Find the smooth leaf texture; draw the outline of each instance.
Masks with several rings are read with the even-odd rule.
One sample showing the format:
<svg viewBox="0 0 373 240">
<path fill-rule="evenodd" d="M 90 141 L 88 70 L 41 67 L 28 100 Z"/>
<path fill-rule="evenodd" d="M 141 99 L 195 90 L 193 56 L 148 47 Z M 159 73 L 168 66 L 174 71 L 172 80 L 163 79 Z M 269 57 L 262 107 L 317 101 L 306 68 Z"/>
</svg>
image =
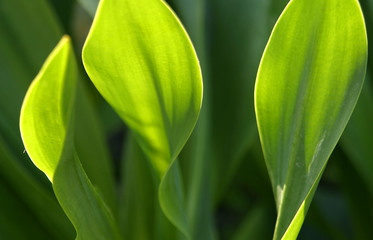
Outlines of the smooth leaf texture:
<svg viewBox="0 0 373 240">
<path fill-rule="evenodd" d="M 69 38 L 65 35 L 46 61 L 41 70 L 31 85 L 27 93 L 22 106 L 20 121 L 21 132 L 25 147 L 34 164 L 46 174 L 53 184 L 53 188 L 60 204 L 70 219 L 77 231 L 77 239 L 120 239 L 113 218 L 108 208 L 95 190 L 84 171 L 74 148 L 73 127 L 72 119 L 74 115 L 73 110 L 77 77 L 77 67 Z"/>
<path fill-rule="evenodd" d="M 188 237 L 189 232 L 184 211 L 182 188 L 178 166 L 174 162 L 189 136 L 197 120 L 202 100 L 202 82 L 200 69 L 194 49 L 185 31 L 175 15 L 165 2 L 156 0 L 125 1 L 111 0 L 102 0 L 99 5 L 94 21 L 83 50 L 83 62 L 87 72 L 97 89 L 115 110 L 132 131 L 135 138 L 162 180 L 160 185 L 159 196 L 160 203 L 167 217 Z"/>
<path fill-rule="evenodd" d="M 263 150 L 276 199 L 278 214 L 274 239 L 295 239 L 298 233 L 317 185 L 327 161 L 345 127 L 355 105 L 361 89 L 365 73 L 367 57 L 367 40 L 364 22 L 360 7 L 356 0 L 318 0 L 314 1 L 294 0 L 288 4 L 277 23 L 270 37 L 259 68 L 255 90 L 255 107 L 259 131 Z"/>
<path fill-rule="evenodd" d="M 41 66 L 50 52 L 54 48 L 56 43 L 62 36 L 62 31 L 60 25 L 48 0 L 35 0 L 31 2 L 27 0 L 16 0 L 12 1 L 0 1 L 0 126 L 0 134 L 14 158 L 3 158 L 3 169 L 1 174 L 7 183 L 14 179 L 19 179 L 14 184 L 10 184 L 15 192 L 24 198 L 34 198 L 34 194 L 27 184 L 21 184 L 21 179 L 24 179 L 24 175 L 30 174 L 27 182 L 32 182 L 39 186 L 39 190 L 49 194 L 49 198 L 54 198 L 51 186 L 41 172 L 36 169 L 25 153 L 21 137 L 19 133 L 19 117 L 22 101 L 29 85 L 38 72 Z M 94 115 L 94 111 L 83 86 L 77 89 L 77 113 L 75 126 L 78 130 L 75 137 L 77 150 L 87 174 L 95 186 L 100 189 L 103 196 L 111 208 L 115 202 L 113 176 L 111 172 L 110 159 L 107 153 L 106 145 L 104 144 L 100 126 Z M 46 232 L 45 229 L 52 223 L 62 222 L 64 215 L 56 200 L 54 199 L 56 209 L 45 210 L 45 212 L 62 212 L 52 220 L 53 214 L 43 215 L 38 208 L 33 205 L 33 201 L 23 201 L 40 222 L 48 224 L 43 226 L 41 232 Z M 38 204 L 47 206 L 51 205 L 45 194 L 39 194 Z M 65 216 L 65 226 L 55 226 L 55 228 L 71 228 L 70 232 L 74 232 L 72 225 Z M 64 235 L 60 230 L 50 230 L 65 239 Z M 21 208 L 8 205 L 14 212 Z M 19 227 L 29 224 L 25 221 L 20 223 Z M 31 196 L 26 197 L 25 192 Z M 25 191 L 26 187 L 30 191 Z"/>
<path fill-rule="evenodd" d="M 184 30 L 175 16 L 164 2 L 148 0 L 136 1 L 111 1 L 105 0 L 100 3 L 97 14 L 83 50 L 83 61 L 86 69 L 91 79 L 99 91 L 113 107 L 132 130 L 144 151 L 149 156 L 158 172 L 163 176 L 169 165 L 171 159 L 175 159 L 190 134 L 198 115 L 201 104 L 202 88 L 201 74 L 196 56 L 192 46 Z M 145 9 L 139 6 L 147 6 Z"/>
<path fill-rule="evenodd" d="M 77 79 L 77 70 L 73 55 L 68 37 L 64 37 L 49 56 L 39 73 L 30 86 L 21 109 L 20 124 L 21 135 L 28 154 L 36 166 L 45 173 L 51 182 L 53 182 L 53 177 L 63 149 L 67 131 L 68 125 L 70 121 L 76 81 Z M 53 77 L 56 80 L 52 81 Z"/>
</svg>

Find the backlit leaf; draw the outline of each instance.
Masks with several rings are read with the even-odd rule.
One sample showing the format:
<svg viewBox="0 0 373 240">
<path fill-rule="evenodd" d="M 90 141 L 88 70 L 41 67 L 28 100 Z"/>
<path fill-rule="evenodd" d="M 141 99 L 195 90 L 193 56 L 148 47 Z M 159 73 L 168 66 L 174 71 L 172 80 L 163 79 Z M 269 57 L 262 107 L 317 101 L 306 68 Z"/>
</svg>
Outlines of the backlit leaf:
<svg viewBox="0 0 373 240">
<path fill-rule="evenodd" d="M 65 36 L 51 53 L 37 76 L 32 83 L 27 93 L 22 106 L 20 121 L 21 134 L 28 154 L 36 166 L 46 174 L 53 184 L 53 188 L 59 202 L 73 224 L 77 232 L 77 239 L 119 239 L 119 234 L 116 229 L 113 217 L 105 203 L 96 191 L 84 171 L 74 147 L 73 124 L 75 92 L 77 81 L 77 66 L 69 37 Z"/>
<path fill-rule="evenodd" d="M 152 0 L 126 1 L 115 1 L 103 0 L 99 5 L 94 21 L 83 50 L 83 62 L 87 72 L 97 89 L 116 111 L 132 131 L 137 141 L 161 179 L 159 194 L 160 203 L 165 214 L 185 235 L 189 235 L 186 217 L 184 212 L 182 188 L 178 166 L 175 161 L 195 125 L 201 105 L 202 97 L 202 86 L 201 73 L 196 55 L 188 36 L 173 12 L 164 1 Z"/>
<path fill-rule="evenodd" d="M 255 91 L 255 106 L 259 131 L 263 150 L 276 199 L 278 214 L 274 239 L 295 239 L 299 231 L 316 188 L 328 159 L 344 129 L 355 105 L 361 89 L 365 72 L 367 57 L 367 40 L 364 22 L 360 7 L 356 0 L 318 0 L 314 1 L 292 0 L 282 14 L 273 31 L 262 58 L 258 73 Z"/>
</svg>

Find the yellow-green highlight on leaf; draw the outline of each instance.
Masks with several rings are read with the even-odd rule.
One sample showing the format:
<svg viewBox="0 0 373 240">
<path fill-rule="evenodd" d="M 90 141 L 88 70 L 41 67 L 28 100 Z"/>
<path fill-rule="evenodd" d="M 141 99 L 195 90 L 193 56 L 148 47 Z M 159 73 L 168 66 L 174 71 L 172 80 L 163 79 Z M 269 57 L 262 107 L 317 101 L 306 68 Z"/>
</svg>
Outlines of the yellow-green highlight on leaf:
<svg viewBox="0 0 373 240">
<path fill-rule="evenodd" d="M 286 232 L 286 239 L 295 239 L 299 231 L 305 214 L 310 204 L 302 205 L 305 201 L 310 202 L 322 172 L 330 155 L 342 133 L 350 117 L 361 90 L 365 74 L 367 58 L 367 40 L 364 20 L 359 4 L 357 0 L 317 0 L 313 1 L 293 0 L 288 4 L 275 26 L 265 50 L 259 67 L 255 89 L 255 107 L 259 132 L 263 151 L 273 187 L 278 213 L 274 239 L 281 239 Z M 294 228 L 293 232 L 286 231 Z"/>
<path fill-rule="evenodd" d="M 45 173 L 52 182 L 55 194 L 61 206 L 74 226 L 77 233 L 77 240 L 121 239 L 111 210 L 91 182 L 84 170 L 75 147 L 74 138 L 74 126 L 75 92 L 77 84 L 77 65 L 69 37 L 64 36 L 47 59 L 40 72 L 31 85 L 24 100 L 21 113 L 20 125 L 22 137 L 28 154 L 37 167 Z"/>
<path fill-rule="evenodd" d="M 200 69 L 194 49 L 185 31 L 176 17 L 164 1 L 156 0 L 123 1 L 113 0 L 102 0 L 99 5 L 94 21 L 83 50 L 83 62 L 87 72 L 95 86 L 103 96 L 111 105 L 134 133 L 135 137 L 159 174 L 163 176 L 172 160 L 176 158 L 192 131 L 198 116 L 202 99 L 202 82 Z"/>
<path fill-rule="evenodd" d="M 178 164 L 176 159 L 195 126 L 202 103 L 202 76 L 196 53 L 186 32 L 177 17 L 164 1 L 158 0 L 102 0 L 99 5 L 89 34 L 83 49 L 83 62 L 87 73 L 98 90 L 132 131 L 134 137 L 156 171 L 161 181 L 159 189 L 159 199 L 161 207 L 165 214 L 178 229 L 188 238 L 190 234 L 185 212 L 183 192 Z"/>
<path fill-rule="evenodd" d="M 71 115 L 70 106 L 73 103 L 77 72 L 76 64 L 68 36 L 64 36 L 56 47 L 49 56 L 38 74 L 30 86 L 23 103 L 20 118 L 20 128 L 23 141 L 27 152 L 34 164 L 47 175 L 50 181 L 53 181 L 53 176 L 63 149 L 67 129 L 67 125 Z"/>
</svg>

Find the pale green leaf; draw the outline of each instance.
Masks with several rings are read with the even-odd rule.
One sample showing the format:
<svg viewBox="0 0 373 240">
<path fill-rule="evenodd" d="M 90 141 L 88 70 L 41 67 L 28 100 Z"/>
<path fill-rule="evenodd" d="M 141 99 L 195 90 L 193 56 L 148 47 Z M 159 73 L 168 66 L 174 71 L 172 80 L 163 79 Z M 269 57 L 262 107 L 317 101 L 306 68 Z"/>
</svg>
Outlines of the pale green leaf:
<svg viewBox="0 0 373 240">
<path fill-rule="evenodd" d="M 128 126 L 159 176 L 162 180 L 159 192 L 160 203 L 166 215 L 186 236 L 189 232 L 183 206 L 182 187 L 179 181 L 173 181 L 180 178 L 178 167 L 174 162 L 189 136 L 196 122 L 201 105 L 202 97 L 202 82 L 200 69 L 194 49 L 185 31 L 177 18 L 165 2 L 156 0 L 124 1 L 117 1 L 102 0 L 99 5 L 94 21 L 83 50 L 83 62 L 87 72 L 97 89 L 110 104 Z"/>
<path fill-rule="evenodd" d="M 32 83 L 27 93 L 22 106 L 20 121 L 21 134 L 28 154 L 36 166 L 46 174 L 53 184 L 53 188 L 59 202 L 76 229 L 77 233 L 77 239 L 119 239 L 119 234 L 115 226 L 113 217 L 109 209 L 94 188 L 86 174 L 75 151 L 73 133 L 73 123 L 75 92 L 77 81 L 77 66 L 69 37 L 65 36 L 51 53 L 37 76 Z"/>
<path fill-rule="evenodd" d="M 363 83 L 367 58 L 367 40 L 364 22 L 360 7 L 356 0 L 320 0 L 314 1 L 292 0 L 284 10 L 273 31 L 262 58 L 258 73 L 255 91 L 255 106 L 259 131 L 263 150 L 276 199 L 278 214 L 274 239 L 295 239 L 299 231 L 316 187 L 328 159 L 344 129 L 355 105 Z"/>
<path fill-rule="evenodd" d="M 53 176 L 55 171 L 64 147 L 68 125 L 70 121 L 75 88 L 77 77 L 77 69 L 68 37 L 64 37 L 48 57 L 42 68 L 30 86 L 23 103 L 20 118 L 20 127 L 22 138 L 28 154 L 36 166 L 45 173 L 51 182 L 53 182 Z"/>
<path fill-rule="evenodd" d="M 140 144 L 152 161 L 158 172 L 163 175 L 172 159 L 176 158 L 189 135 L 196 121 L 201 104 L 202 88 L 200 69 L 192 46 L 185 32 L 177 19 L 164 2 L 144 0 L 140 1 L 109 1 L 105 0 L 100 3 L 97 14 L 83 50 L 83 61 L 89 76 L 99 91 L 113 107 L 132 130 Z M 143 9 L 139 6 L 148 6 Z"/>
</svg>

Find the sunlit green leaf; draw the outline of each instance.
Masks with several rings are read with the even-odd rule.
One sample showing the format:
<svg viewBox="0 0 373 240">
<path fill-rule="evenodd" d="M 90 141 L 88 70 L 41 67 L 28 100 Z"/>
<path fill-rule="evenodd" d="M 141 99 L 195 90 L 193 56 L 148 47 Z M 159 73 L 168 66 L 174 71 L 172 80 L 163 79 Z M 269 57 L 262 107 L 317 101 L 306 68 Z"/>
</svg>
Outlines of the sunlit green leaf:
<svg viewBox="0 0 373 240">
<path fill-rule="evenodd" d="M 273 31 L 261 61 L 257 78 L 255 93 L 255 105 L 258 125 L 264 154 L 272 183 L 277 205 L 278 215 L 274 239 L 295 239 L 299 231 L 323 170 L 330 155 L 345 127 L 354 107 L 361 89 L 365 72 L 367 57 L 367 42 L 364 21 L 358 2 L 354 0 L 320 0 L 314 1 L 292 0 L 282 14 Z"/>
<path fill-rule="evenodd" d="M 141 146 L 149 156 L 158 172 L 162 175 L 167 169 L 171 159 L 175 159 L 191 132 L 197 118 L 201 103 L 202 85 L 198 63 L 193 48 L 180 24 L 165 3 L 161 1 L 149 1 L 137 2 L 125 1 L 121 2 L 103 0 L 83 50 L 83 60 L 87 71 L 93 82 L 100 92 L 115 109 L 133 131 Z M 142 4 L 149 6 L 145 9 L 139 9 Z M 120 25 L 113 23 L 120 21 Z M 121 8 L 120 12 L 115 10 Z M 149 14 L 145 14 L 148 10 Z"/>
<path fill-rule="evenodd" d="M 96 87 L 103 96 L 107 100 L 133 132 L 134 136 L 162 180 L 160 185 L 159 198 L 162 208 L 168 218 L 187 236 L 189 235 L 188 226 L 184 211 L 183 193 L 178 166 L 176 159 L 189 136 L 196 122 L 201 105 L 202 95 L 202 87 L 201 74 L 197 58 L 192 45 L 185 31 L 176 17 L 165 2 L 149 0 L 131 1 L 113 1 L 103 0 L 99 4 L 95 19 L 83 50 L 83 61 L 88 74 Z"/>
<path fill-rule="evenodd" d="M 46 232 L 50 232 L 53 239 L 68 239 L 74 231 L 71 224 L 61 210 L 53 195 L 52 188 L 44 184 L 49 182 L 39 172 L 28 158 L 27 154 L 23 152 L 24 148 L 19 132 L 19 116 L 22 100 L 30 83 L 37 73 L 48 54 L 62 35 L 61 28 L 47 0 L 36 0 L 31 2 L 27 0 L 16 0 L 14 1 L 0 1 L 0 79 L 0 135 L 8 145 L 10 158 L 3 157 L 0 165 L 1 175 L 5 180 L 2 184 L 8 182 L 13 191 L 24 199 L 23 203 L 28 207 L 35 217 L 33 221 L 38 221 L 44 224 L 39 226 Z M 82 163 L 93 183 L 100 191 L 110 207 L 114 205 L 114 188 L 110 171 L 110 158 L 105 156 L 106 145 L 103 143 L 99 125 L 92 109 L 92 104 L 88 100 L 83 88 L 78 89 L 78 113 L 76 126 L 78 130 L 76 138 L 78 155 L 83 155 Z M 4 218 L 8 212 L 18 211 L 19 207 L 8 204 L 9 211 L 2 213 Z M 18 228 L 28 224 L 26 217 L 23 221 L 19 221 Z M 40 207 L 44 207 L 44 211 L 40 211 Z"/>
<path fill-rule="evenodd" d="M 49 179 L 53 182 L 53 176 L 63 150 L 68 127 L 70 122 L 76 82 L 77 80 L 77 68 L 70 45 L 70 41 L 68 37 L 64 37 L 49 56 L 39 73 L 31 84 L 25 97 L 21 112 L 20 121 L 20 127 L 23 141 L 26 148 L 27 152 L 36 166 L 46 174 Z"/>
<path fill-rule="evenodd" d="M 22 138 L 28 154 L 36 166 L 46 174 L 53 184 L 53 188 L 59 202 L 76 229 L 77 233 L 77 239 L 120 239 L 116 229 L 113 217 L 109 209 L 96 191 L 85 173 L 75 150 L 73 136 L 73 126 L 72 121 L 74 114 L 73 110 L 77 77 L 77 67 L 69 38 L 65 35 L 47 59 L 41 70 L 31 85 L 25 97 L 21 112 L 20 123 Z"/>
</svg>

